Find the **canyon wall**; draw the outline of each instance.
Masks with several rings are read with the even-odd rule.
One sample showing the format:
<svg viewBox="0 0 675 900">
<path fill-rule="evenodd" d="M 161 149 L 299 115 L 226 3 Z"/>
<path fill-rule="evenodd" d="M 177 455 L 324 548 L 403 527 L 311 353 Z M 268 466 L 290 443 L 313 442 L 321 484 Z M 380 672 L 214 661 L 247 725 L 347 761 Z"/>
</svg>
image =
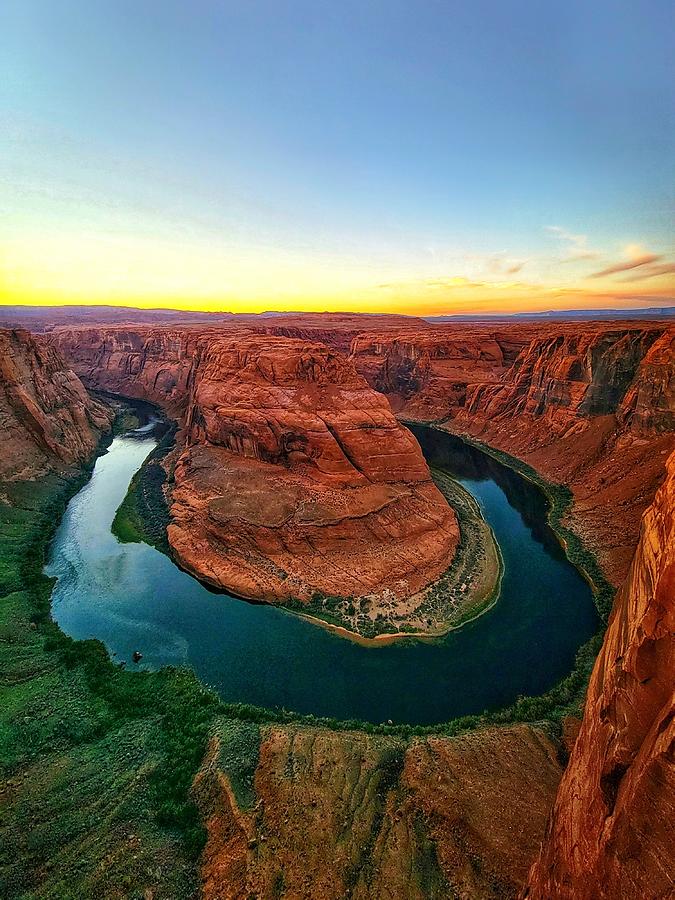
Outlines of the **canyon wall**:
<svg viewBox="0 0 675 900">
<path fill-rule="evenodd" d="M 583 722 L 557 797 L 540 856 L 531 873 L 526 896 L 535 900 L 596 900 L 622 898 L 666 898 L 675 890 L 675 569 L 675 453 L 669 457 L 667 477 L 642 520 L 639 543 L 628 576 L 617 597 L 605 640 L 591 677 Z"/>
<path fill-rule="evenodd" d="M 411 743 L 390 737 L 294 726 L 261 727 L 224 721 L 216 730 L 193 791 L 207 829 L 208 839 L 202 858 L 203 897 L 207 900 L 245 900 L 252 897 L 283 897 L 321 900 L 406 898 L 410 900 L 459 897 L 498 900 L 517 897 L 539 843 L 562 770 L 553 743 L 541 730 L 522 726 L 477 732 L 454 738 L 435 737 Z"/>
<path fill-rule="evenodd" d="M 62 353 L 89 388 L 104 390 L 157 403 L 177 414 L 187 406 L 190 390 L 205 341 L 200 329 L 185 327 L 175 329 L 136 326 L 132 327 L 84 327 L 56 329 L 48 338 Z M 214 338 L 221 332 L 213 330 Z"/>
<path fill-rule="evenodd" d="M 57 333 L 55 337 L 88 383 L 160 401 L 182 416 L 184 449 L 177 466 L 176 519 L 217 545 L 219 505 L 208 480 L 216 469 L 240 486 L 253 473 L 242 500 L 226 491 L 225 515 L 242 503 L 248 544 L 266 556 L 286 551 L 261 541 L 266 524 L 252 521 L 267 468 L 284 473 L 282 486 L 272 479 L 275 521 L 283 521 L 296 476 L 321 493 L 308 507 L 325 515 L 323 483 L 340 483 L 339 501 L 359 497 L 361 473 L 376 490 L 404 487 L 414 493 L 418 471 L 382 408 L 353 369 L 387 397 L 402 418 L 436 422 L 520 457 L 550 479 L 571 485 L 575 497 L 571 524 L 598 553 L 608 575 L 621 587 L 589 688 L 585 713 L 525 895 L 536 900 L 608 900 L 667 897 L 672 893 L 675 798 L 673 709 L 675 602 L 675 327 L 657 323 L 416 326 L 349 333 L 351 365 L 343 371 L 345 336 L 336 320 L 327 324 L 282 322 L 236 330 L 127 332 Z M 395 740 L 288 726 L 263 727 L 247 804 L 235 791 L 239 757 L 228 764 L 224 737 L 216 733 L 195 788 L 209 836 L 203 862 L 204 896 L 217 898 L 287 890 L 294 896 L 418 896 L 513 897 L 521 890 L 541 839 L 561 770 L 554 743 L 529 727 L 480 731 L 457 739 L 433 738 L 401 746 Z M 366 461 L 359 455 L 365 414 L 384 435 L 381 461 Z M 298 532 L 295 523 L 285 539 L 287 549 Z M 393 434 L 396 449 L 390 459 L 385 452 Z M 401 481 L 387 481 L 389 466 Z M 393 455 L 405 461 L 397 472 Z"/>
<path fill-rule="evenodd" d="M 67 366 L 62 357 L 52 345 L 26 331 L 0 329 L 0 479 L 30 479 L 38 477 L 55 467 L 79 464 L 90 458 L 97 445 L 101 432 L 108 429 L 111 417 L 108 411 L 88 395 L 80 380 Z"/>
<path fill-rule="evenodd" d="M 158 402 L 179 418 L 182 427 L 171 495 L 170 543 L 181 564 L 210 583 L 245 597 L 268 601 L 307 600 L 315 593 L 404 599 L 416 594 L 449 567 L 459 535 L 455 515 L 433 483 L 417 442 L 396 420 L 385 398 L 371 389 L 345 356 L 319 343 L 280 336 L 259 336 L 245 329 L 181 330 L 79 329 L 58 331 L 53 336 L 88 385 Z"/>
<path fill-rule="evenodd" d="M 597 554 L 608 577 L 617 585 L 625 578 L 637 539 L 640 519 L 663 477 L 665 460 L 672 447 L 675 433 L 675 326 L 664 323 L 529 324 L 493 326 L 448 326 L 378 334 L 364 333 L 353 340 L 350 353 L 355 365 L 372 385 L 386 394 L 402 419 L 437 422 L 450 431 L 470 436 L 519 457 L 553 481 L 567 484 L 575 495 L 570 525 Z"/>
</svg>

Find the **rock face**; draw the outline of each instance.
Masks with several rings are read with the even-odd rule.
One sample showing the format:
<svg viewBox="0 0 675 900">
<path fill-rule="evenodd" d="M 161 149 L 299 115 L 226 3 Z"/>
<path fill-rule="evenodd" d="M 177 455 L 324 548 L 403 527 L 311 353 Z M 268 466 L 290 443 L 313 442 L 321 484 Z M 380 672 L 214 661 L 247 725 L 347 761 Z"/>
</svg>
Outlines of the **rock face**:
<svg viewBox="0 0 675 900">
<path fill-rule="evenodd" d="M 524 460 L 550 479 L 570 485 L 575 499 L 572 525 L 597 553 L 610 579 L 619 584 L 626 575 L 637 539 L 640 517 L 663 477 L 665 459 L 673 445 L 675 430 L 675 326 L 653 323 L 607 323 L 481 326 L 451 326 L 362 335 L 352 340 L 351 355 L 356 367 L 378 389 L 384 391 L 401 417 L 422 421 L 442 421 L 446 429 L 475 437 Z"/>
<path fill-rule="evenodd" d="M 277 337 L 260 339 L 239 337 L 212 342 L 202 353 L 186 418 L 186 448 L 176 466 L 169 540 L 185 567 L 242 596 L 272 601 L 292 597 L 307 599 L 314 590 L 329 594 L 361 596 L 389 591 L 405 598 L 426 585 L 448 567 L 459 535 L 454 515 L 430 479 L 430 473 L 415 439 L 395 420 L 385 398 L 372 391 L 345 358 L 322 345 Z"/>
<path fill-rule="evenodd" d="M 78 377 L 71 371 L 55 348 L 41 339 L 21 330 L 0 330 L 0 479 L 20 479 L 35 478 L 58 466 L 82 463 L 93 453 L 101 433 L 109 427 L 111 415 L 103 406 L 90 398 Z"/>
<path fill-rule="evenodd" d="M 138 327 L 107 328 L 101 327 L 89 328 L 57 329 L 49 339 L 63 354 L 87 386 L 158 403 L 176 414 L 185 409 L 189 401 L 189 393 L 204 345 L 204 338 L 200 331 L 186 327 L 178 329 Z M 213 331 L 214 338 L 221 332 Z"/>
<path fill-rule="evenodd" d="M 253 736 L 249 725 L 246 744 L 226 724 L 215 735 L 193 790 L 207 829 L 208 839 L 202 858 L 203 897 L 208 900 L 285 896 L 310 900 L 338 900 L 342 898 L 409 898 L 413 900 L 459 897 L 501 900 L 516 898 L 542 834 L 561 771 L 554 744 L 540 731 L 524 726 L 482 731 L 456 738 L 434 738 L 409 744 L 389 737 L 288 726 L 272 726 Z M 259 743 L 248 782 L 242 776 L 242 750 L 254 740 Z"/>
<path fill-rule="evenodd" d="M 526 896 L 543 900 L 553 897 L 563 900 L 595 900 L 626 897 L 657 898 L 672 896 L 675 880 L 675 635 L 675 453 L 668 460 L 668 476 L 643 518 L 638 547 L 627 579 L 618 595 L 603 646 L 590 681 L 583 723 L 559 791 L 539 860 L 532 869 Z"/>
<path fill-rule="evenodd" d="M 450 564 L 459 535 L 454 514 L 433 483 L 416 440 L 397 422 L 385 398 L 372 390 L 344 356 L 322 344 L 289 337 L 255 335 L 240 328 L 207 331 L 142 329 L 83 329 L 57 332 L 54 337 L 89 385 L 158 402 L 177 415 L 183 426 L 180 455 L 175 467 L 169 540 L 182 565 L 209 582 L 244 597 L 268 601 L 307 600 L 312 594 L 411 597 L 441 574 Z"/>
</svg>

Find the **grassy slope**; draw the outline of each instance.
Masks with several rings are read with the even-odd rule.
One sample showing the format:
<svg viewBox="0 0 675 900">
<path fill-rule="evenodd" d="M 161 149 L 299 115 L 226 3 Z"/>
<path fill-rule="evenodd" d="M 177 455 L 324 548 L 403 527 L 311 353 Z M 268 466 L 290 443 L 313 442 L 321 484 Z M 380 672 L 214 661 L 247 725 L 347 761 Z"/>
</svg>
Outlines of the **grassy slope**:
<svg viewBox="0 0 675 900">
<path fill-rule="evenodd" d="M 49 619 L 50 580 L 41 574 L 44 550 L 67 499 L 83 479 L 64 479 L 53 475 L 35 482 L 0 485 L 0 509 L 0 846 L 0 895 L 4 897 L 140 897 L 147 888 L 154 888 L 156 897 L 190 897 L 196 889 L 194 857 L 203 840 L 195 808 L 186 802 L 188 789 L 203 752 L 213 698 L 190 675 L 174 672 L 153 674 L 127 673 L 112 664 L 98 642 L 72 642 Z"/>
</svg>

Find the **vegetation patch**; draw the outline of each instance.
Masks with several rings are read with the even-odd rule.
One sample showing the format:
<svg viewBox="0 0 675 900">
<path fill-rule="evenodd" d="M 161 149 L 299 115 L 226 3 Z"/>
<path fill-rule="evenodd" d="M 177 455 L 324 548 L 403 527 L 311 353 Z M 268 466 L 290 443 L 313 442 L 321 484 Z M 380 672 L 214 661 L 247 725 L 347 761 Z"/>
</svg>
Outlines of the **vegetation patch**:
<svg viewBox="0 0 675 900">
<path fill-rule="evenodd" d="M 156 898 L 193 895 L 197 886 L 196 860 L 205 836 L 189 791 L 216 723 L 219 731 L 221 760 L 242 810 L 255 803 L 254 779 L 260 744 L 260 725 L 286 724 L 388 735 L 395 739 L 390 753 L 384 753 L 372 786 L 381 801 L 399 780 L 405 742 L 420 735 L 455 735 L 474 728 L 517 722 L 541 723 L 553 728 L 568 714 L 580 714 L 589 675 L 602 640 L 602 631 L 579 650 L 573 671 L 549 691 L 538 697 L 521 697 L 508 708 L 430 726 L 375 724 L 223 703 L 189 671 L 169 668 L 156 672 L 130 672 L 111 662 L 101 642 L 75 641 L 63 634 L 50 617 L 51 580 L 42 573 L 46 549 L 70 497 L 86 482 L 92 467 L 74 476 L 52 474 L 35 481 L 0 483 L 0 779 L 0 895 L 10 898 L 103 896 L 113 883 L 121 896 L 141 896 L 150 889 Z M 477 443 L 485 451 L 537 483 L 550 499 L 550 522 L 564 542 L 570 559 L 585 570 L 594 586 L 600 612 L 606 617 L 613 593 L 592 555 L 562 523 L 572 498 L 567 488 L 548 484 L 526 465 Z M 134 513 L 144 522 L 164 485 L 155 474 L 133 491 Z M 313 601 L 327 622 L 336 617 L 334 607 L 345 600 L 320 596 Z M 427 867 L 430 885 L 440 878 L 430 848 Z M 173 435 L 157 453 L 168 451 Z"/>
<path fill-rule="evenodd" d="M 239 808 L 243 811 L 250 811 L 256 803 L 256 796 L 254 786 L 254 778 L 259 759 L 261 738 L 260 726 L 250 721 L 233 719 L 224 719 L 218 722 L 217 733 L 219 740 L 219 766 L 227 775 Z"/>
<path fill-rule="evenodd" d="M 126 672 L 111 662 L 103 645 L 96 641 L 72 641 L 51 621 L 49 605 L 52 583 L 42 572 L 46 547 L 69 499 L 86 481 L 87 473 L 70 478 L 53 474 L 33 482 L 3 483 L 0 488 L 0 776 L 3 782 L 0 806 L 0 896 L 29 898 L 39 889 L 40 897 L 102 896 L 111 884 L 117 884 L 121 896 L 141 896 L 146 889 L 160 890 L 156 897 L 191 896 L 197 886 L 194 860 L 204 841 L 200 821 L 187 795 L 201 760 L 218 699 L 201 685 L 192 673 L 168 669 L 158 673 Z"/>
<path fill-rule="evenodd" d="M 163 461 L 174 445 L 176 428 L 175 424 L 166 425 L 164 433 L 155 448 L 133 478 L 127 493 L 116 513 L 111 529 L 121 543 L 131 543 L 144 542 L 170 556 L 170 548 L 167 536 L 167 528 L 170 518 L 166 497 L 164 492 L 167 476 Z"/>
</svg>

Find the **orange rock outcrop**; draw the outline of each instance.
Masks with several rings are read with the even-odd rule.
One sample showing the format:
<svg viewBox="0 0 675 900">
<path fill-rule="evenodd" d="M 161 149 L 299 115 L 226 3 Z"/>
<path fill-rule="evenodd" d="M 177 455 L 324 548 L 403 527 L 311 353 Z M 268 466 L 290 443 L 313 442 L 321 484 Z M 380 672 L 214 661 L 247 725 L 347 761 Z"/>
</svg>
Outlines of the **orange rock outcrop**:
<svg viewBox="0 0 675 900">
<path fill-rule="evenodd" d="M 626 575 L 637 540 L 640 518 L 663 477 L 665 461 L 675 436 L 675 326 L 662 323 L 624 323 L 560 323 L 504 325 L 452 325 L 377 334 L 364 333 L 351 342 L 351 359 L 372 385 L 387 395 L 400 417 L 421 421 L 439 421 L 450 431 L 471 436 L 522 459 L 551 480 L 569 485 L 575 499 L 571 525 L 597 554 L 609 578 L 618 586 Z"/>
<path fill-rule="evenodd" d="M 617 597 L 605 640 L 591 677 L 583 722 L 558 794 L 540 857 L 531 872 L 526 896 L 535 900 L 610 900 L 633 897 L 647 900 L 672 896 L 675 885 L 675 637 L 675 452 L 668 461 L 668 474 L 653 503 L 643 517 L 638 547 L 627 579 Z"/>
<path fill-rule="evenodd" d="M 308 598 L 313 594 L 409 597 L 441 575 L 451 562 L 459 533 L 454 514 L 434 484 L 416 441 L 396 420 L 385 398 L 371 389 L 345 356 L 319 343 L 278 336 L 259 336 L 245 329 L 77 329 L 58 332 L 54 337 L 89 385 L 158 402 L 177 415 L 183 427 L 172 492 L 169 541 L 181 564 L 210 583 L 248 598 L 270 601 Z"/>
<path fill-rule="evenodd" d="M 176 464 L 169 540 L 183 565 L 213 583 L 243 596 L 272 601 L 287 598 L 308 598 L 312 592 L 361 596 L 386 592 L 406 597 L 420 590 L 447 569 L 459 536 L 454 515 L 430 479 L 430 473 L 415 439 L 396 421 L 385 398 L 370 389 L 345 358 L 322 345 L 278 337 L 266 338 L 220 338 L 203 349 L 185 421 L 187 447 Z"/>
<path fill-rule="evenodd" d="M 42 339 L 22 330 L 0 330 L 0 478 L 22 479 L 39 477 L 54 467 L 82 463 L 92 455 L 101 433 L 109 427 L 111 417 L 108 411 L 89 396 L 78 377 L 70 370 L 57 350 Z"/>
</svg>

